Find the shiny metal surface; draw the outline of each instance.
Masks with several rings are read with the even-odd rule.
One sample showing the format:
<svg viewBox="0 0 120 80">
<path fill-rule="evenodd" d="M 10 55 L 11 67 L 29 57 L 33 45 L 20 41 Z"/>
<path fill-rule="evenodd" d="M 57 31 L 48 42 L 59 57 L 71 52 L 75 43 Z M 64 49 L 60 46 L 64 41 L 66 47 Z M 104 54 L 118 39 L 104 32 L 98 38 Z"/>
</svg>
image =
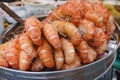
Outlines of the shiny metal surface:
<svg viewBox="0 0 120 80">
<path fill-rule="evenodd" d="M 106 52 L 104 56 L 102 56 L 104 57 L 92 63 L 82 66 L 81 67 L 67 70 L 56 71 L 40 72 L 31 72 L 16 70 L 11 69 L 2 67 L 0 67 L 0 73 L 1 75 L 5 75 L 9 78 L 10 77 L 11 79 L 9 80 L 91 80 L 98 79 L 100 77 L 110 69 L 115 60 L 116 56 L 116 52 L 120 44 L 120 31 L 119 26 L 115 23 L 116 24 L 116 28 L 114 32 L 111 37 L 112 38 L 108 46 L 107 53 Z M 7 32 L 6 35 L 8 34 Z"/>
</svg>

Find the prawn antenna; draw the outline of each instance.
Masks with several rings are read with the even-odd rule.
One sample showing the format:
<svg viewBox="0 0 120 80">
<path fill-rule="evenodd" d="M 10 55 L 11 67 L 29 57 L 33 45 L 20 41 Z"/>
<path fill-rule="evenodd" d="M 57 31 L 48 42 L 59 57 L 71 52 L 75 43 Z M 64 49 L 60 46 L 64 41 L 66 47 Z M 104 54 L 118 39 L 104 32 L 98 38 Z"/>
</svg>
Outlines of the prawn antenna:
<svg viewBox="0 0 120 80">
<path fill-rule="evenodd" d="M 76 6 L 80 11 L 84 16 L 85 14 L 78 6 L 78 4 L 77 4 L 72 1 L 69 1 Z M 82 1 L 78 0 L 77 1 L 77 3 Z"/>
<path fill-rule="evenodd" d="M 51 11 L 55 17 L 57 17 L 59 20 L 64 21 L 66 21 L 55 14 L 57 13 L 54 13 L 54 10 L 53 12 L 50 8 L 49 11 Z"/>
<path fill-rule="evenodd" d="M 5 39 L 8 41 L 11 39 L 8 38 L 4 36 L 6 35 L 2 35 L 1 37 L 0 35 L 0 38 Z"/>
</svg>

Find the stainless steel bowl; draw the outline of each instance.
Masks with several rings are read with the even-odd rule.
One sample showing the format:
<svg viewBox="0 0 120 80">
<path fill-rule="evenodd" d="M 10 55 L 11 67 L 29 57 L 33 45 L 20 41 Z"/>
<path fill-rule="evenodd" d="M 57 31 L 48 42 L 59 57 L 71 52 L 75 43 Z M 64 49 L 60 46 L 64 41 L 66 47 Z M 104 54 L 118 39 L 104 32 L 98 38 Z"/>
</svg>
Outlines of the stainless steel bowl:
<svg viewBox="0 0 120 80">
<path fill-rule="evenodd" d="M 104 58 L 99 59 L 92 63 L 76 68 L 67 70 L 55 71 L 38 72 L 33 72 L 23 71 L 17 70 L 1 67 L 0 68 L 0 76 L 3 78 L 7 78 L 7 80 L 35 80 L 92 80 L 97 79 L 106 73 L 112 66 L 115 60 L 116 56 L 117 50 L 120 44 L 120 29 L 119 27 L 115 22 L 116 28 L 114 32 L 111 36 L 111 39 L 108 45 L 108 49 L 106 51 L 104 56 L 102 57 Z M 9 33 L 12 29 L 14 32 L 15 28 L 16 27 L 14 27 L 10 29 L 5 31 L 3 34 L 4 35 L 9 36 Z M 2 76 L 4 75 L 5 77 Z"/>
</svg>

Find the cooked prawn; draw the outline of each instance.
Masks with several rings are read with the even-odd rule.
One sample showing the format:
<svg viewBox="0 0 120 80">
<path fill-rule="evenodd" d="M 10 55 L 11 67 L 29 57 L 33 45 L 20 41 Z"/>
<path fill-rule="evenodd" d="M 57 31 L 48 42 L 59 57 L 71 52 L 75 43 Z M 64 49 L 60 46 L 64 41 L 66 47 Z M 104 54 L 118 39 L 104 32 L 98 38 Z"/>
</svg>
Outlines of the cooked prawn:
<svg viewBox="0 0 120 80">
<path fill-rule="evenodd" d="M 101 15 L 99 15 L 101 14 L 96 11 L 92 10 L 93 11 L 89 11 L 85 14 L 85 18 L 94 22 L 95 24 L 96 25 L 98 26 L 96 27 L 102 27 L 104 25 L 103 21 L 104 17 Z"/>
<path fill-rule="evenodd" d="M 61 20 L 66 21 L 64 20 L 72 22 L 74 25 L 78 25 L 81 19 L 81 15 L 79 10 L 77 6 L 71 2 L 66 2 L 66 3 L 58 7 L 49 15 L 48 16 L 46 19 L 47 20 Z"/>
<path fill-rule="evenodd" d="M 75 45 L 79 44 L 81 40 L 81 34 L 79 32 L 78 28 L 71 23 L 62 21 L 54 21 L 54 23 L 53 21 L 54 25 L 57 29 L 60 34 L 64 36 L 65 35 L 66 37 L 66 35 L 70 38 L 72 43 Z"/>
<path fill-rule="evenodd" d="M 19 38 L 21 50 L 23 50 L 28 56 L 32 61 L 33 57 L 34 59 L 37 54 L 35 51 L 34 46 L 33 48 L 33 44 L 31 40 L 27 34 L 28 33 L 24 33 L 20 35 L 20 40 Z"/>
<path fill-rule="evenodd" d="M 89 44 L 94 47 L 97 48 L 95 47 L 99 47 L 105 42 L 106 42 L 106 36 L 104 32 L 101 28 L 95 27 L 95 30 L 93 40 L 92 38 L 90 42 L 89 40 Z M 106 44 L 106 45 L 107 45 L 108 44 Z"/>
<path fill-rule="evenodd" d="M 19 69 L 25 71 L 29 69 L 30 69 L 30 64 L 31 66 L 32 61 L 27 54 L 28 53 L 26 53 L 23 51 L 20 52 L 19 63 Z"/>
<path fill-rule="evenodd" d="M 52 49 L 50 45 L 47 41 L 48 40 L 43 40 L 43 43 L 38 50 L 38 53 L 41 60 L 45 67 L 46 66 L 48 68 L 53 68 L 54 66 L 54 62 L 52 54 Z"/>
<path fill-rule="evenodd" d="M 33 42 L 35 44 L 39 46 L 41 43 L 41 33 L 42 25 L 39 20 L 38 20 L 34 17 L 30 17 L 26 19 L 25 24 L 25 29 L 27 33 Z"/>
<path fill-rule="evenodd" d="M 68 64 L 72 64 L 70 63 L 74 62 L 76 53 L 73 45 L 71 42 L 64 38 L 61 38 L 61 42 L 63 51 L 65 56 L 65 62 Z"/>
<path fill-rule="evenodd" d="M 84 2 L 85 9 L 84 10 L 85 13 L 89 11 L 93 11 L 94 9 L 94 5 L 90 2 Z"/>
<path fill-rule="evenodd" d="M 16 39 L 12 39 L 10 44 L 5 48 L 5 52 L 4 57 L 9 64 L 15 69 L 18 69 L 19 67 L 19 55 L 20 53 L 18 49 L 17 50 L 18 46 L 17 46 L 19 39 L 17 37 Z"/>
<path fill-rule="evenodd" d="M 89 2 L 82 0 L 71 0 L 71 2 L 77 6 L 82 16 L 82 18 L 85 16 L 86 12 L 94 10 L 94 7 L 92 3 L 90 2 Z"/>
<path fill-rule="evenodd" d="M 96 59 L 97 55 L 97 54 L 92 47 L 89 46 L 87 42 L 83 40 L 80 44 L 76 47 L 79 52 L 79 55 L 81 59 L 82 64 L 83 63 L 90 63 L 94 61 Z"/>
<path fill-rule="evenodd" d="M 6 61 L 4 57 L 5 53 L 4 49 L 10 44 L 10 40 L 9 42 L 4 43 L 0 45 L 0 66 L 5 67 L 9 67 L 9 65 L 7 61 Z"/>
<path fill-rule="evenodd" d="M 94 27 L 95 27 L 93 22 L 85 19 L 82 21 L 81 22 L 78 27 L 79 30 L 83 39 L 86 39 L 84 40 L 88 41 L 92 39 L 94 34 L 95 34 L 94 31 L 95 31 Z"/>
<path fill-rule="evenodd" d="M 51 22 L 47 22 L 44 24 L 43 31 L 46 38 L 52 45 L 55 49 L 60 50 L 61 49 L 61 45 L 59 36 L 57 30 L 53 25 Z"/>
<path fill-rule="evenodd" d="M 59 70 L 63 67 L 64 61 L 64 55 L 62 50 L 57 51 L 59 50 L 55 50 L 54 54 L 55 66 L 56 69 Z"/>
<path fill-rule="evenodd" d="M 5 67 L 9 67 L 9 66 L 8 62 L 4 59 L 3 55 L 5 54 L 4 50 L 1 50 L 0 53 L 0 66 Z"/>
<path fill-rule="evenodd" d="M 110 12 L 102 5 L 103 4 L 99 2 L 95 2 L 93 3 L 95 10 L 96 11 L 103 16 L 103 21 L 105 24 L 108 20 L 110 15 Z"/>
</svg>

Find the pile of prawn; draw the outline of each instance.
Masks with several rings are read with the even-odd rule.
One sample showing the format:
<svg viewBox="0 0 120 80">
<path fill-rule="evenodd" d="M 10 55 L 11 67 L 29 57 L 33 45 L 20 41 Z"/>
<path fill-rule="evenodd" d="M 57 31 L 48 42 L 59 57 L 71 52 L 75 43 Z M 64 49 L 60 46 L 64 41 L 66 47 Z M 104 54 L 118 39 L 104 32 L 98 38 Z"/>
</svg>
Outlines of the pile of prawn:
<svg viewBox="0 0 120 80">
<path fill-rule="evenodd" d="M 115 27 L 114 23 L 113 22 L 113 18 L 110 14 L 108 10 L 103 6 L 101 2 L 89 2 L 76 0 L 72 0 L 66 2 L 62 5 L 59 6 L 46 17 L 43 21 L 39 21 L 38 19 L 34 17 L 30 17 L 26 19 L 24 27 L 24 31 L 17 36 L 16 38 L 12 38 L 12 39 L 5 43 L 0 45 L 0 66 L 19 70 L 28 71 L 41 71 L 45 69 L 50 69 L 54 68 L 57 70 L 64 70 L 79 67 L 83 65 L 91 63 L 96 60 L 97 56 L 104 54 L 104 52 L 107 48 L 107 45 L 110 39 L 110 34 L 114 31 Z"/>
</svg>

